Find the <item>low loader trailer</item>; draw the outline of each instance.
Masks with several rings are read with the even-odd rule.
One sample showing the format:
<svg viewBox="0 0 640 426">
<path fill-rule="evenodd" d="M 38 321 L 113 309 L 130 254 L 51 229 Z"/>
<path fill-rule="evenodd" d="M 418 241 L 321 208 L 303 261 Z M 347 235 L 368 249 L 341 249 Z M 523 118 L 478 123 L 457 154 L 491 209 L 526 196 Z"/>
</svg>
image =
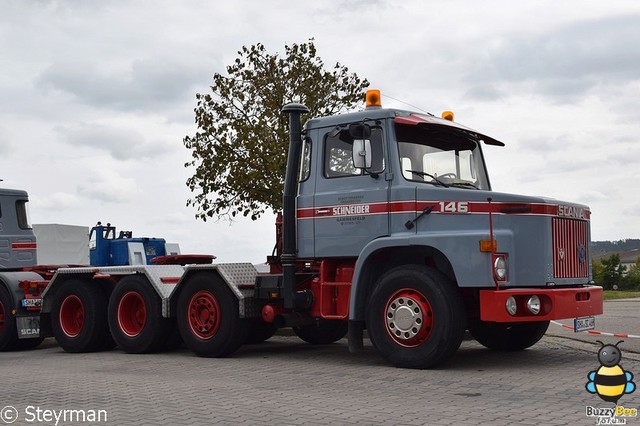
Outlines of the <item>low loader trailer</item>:
<svg viewBox="0 0 640 426">
<path fill-rule="evenodd" d="M 593 284 L 590 261 L 590 209 L 585 205 L 546 198 L 493 192 L 484 162 L 483 145 L 504 146 L 501 142 L 455 122 L 450 111 L 441 116 L 381 107 L 379 91 L 370 90 L 363 111 L 301 121 L 308 109 L 302 104 L 287 104 L 282 111 L 289 116 L 290 135 L 282 214 L 277 216 L 275 253 L 267 257 L 269 272 L 260 274 L 251 263 L 215 264 L 210 257 L 170 255 L 156 259 L 157 264 L 99 265 L 0 272 L 0 349 L 27 348 L 50 334 L 67 353 L 105 350 L 117 346 L 128 353 L 144 353 L 170 349 L 183 343 L 200 357 L 227 357 L 244 344 L 268 340 L 279 328 L 290 327 L 303 340 L 312 344 L 329 344 L 347 336 L 350 352 L 362 351 L 365 329 L 374 347 L 391 365 L 407 368 L 427 368 L 447 362 L 458 349 L 466 329 L 481 344 L 494 350 L 515 351 L 531 347 L 543 337 L 551 320 L 573 319 L 577 331 L 594 328 L 594 316 L 602 313 L 602 288 Z M 29 258 L 36 247 L 25 226 L 23 239 L 8 244 L 14 255 Z M 26 204 L 26 193 L 21 193 L 21 204 Z"/>
</svg>

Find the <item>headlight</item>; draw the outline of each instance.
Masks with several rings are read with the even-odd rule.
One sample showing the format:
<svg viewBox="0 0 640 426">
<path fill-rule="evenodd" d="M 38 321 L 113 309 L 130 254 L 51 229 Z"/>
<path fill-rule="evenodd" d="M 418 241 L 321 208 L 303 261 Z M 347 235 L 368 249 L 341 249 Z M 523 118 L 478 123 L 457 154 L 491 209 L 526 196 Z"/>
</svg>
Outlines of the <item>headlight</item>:
<svg viewBox="0 0 640 426">
<path fill-rule="evenodd" d="M 495 276 L 498 281 L 506 281 L 507 275 L 507 267 L 505 258 L 501 254 L 495 257 L 493 266 L 494 268 L 494 272 Z"/>
<path fill-rule="evenodd" d="M 515 316 L 517 309 L 517 304 L 515 299 L 512 295 L 506 300 L 505 305 L 505 307 L 507 311 L 511 316 Z"/>
<path fill-rule="evenodd" d="M 539 297 L 535 295 L 533 295 L 528 299 L 527 303 L 527 307 L 530 312 L 535 315 L 539 314 L 541 310 L 541 302 Z"/>
</svg>

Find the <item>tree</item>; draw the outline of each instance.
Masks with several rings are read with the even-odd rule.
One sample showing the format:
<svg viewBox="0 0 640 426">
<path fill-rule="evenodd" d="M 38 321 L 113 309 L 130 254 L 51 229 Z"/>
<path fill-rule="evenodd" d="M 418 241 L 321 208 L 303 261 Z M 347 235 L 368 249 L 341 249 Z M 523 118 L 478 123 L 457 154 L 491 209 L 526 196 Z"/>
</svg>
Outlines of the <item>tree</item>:
<svg viewBox="0 0 640 426">
<path fill-rule="evenodd" d="M 625 289 L 636 290 L 640 289 L 640 256 L 636 260 L 635 264 L 631 265 L 626 275 L 623 280 L 624 285 Z"/>
<path fill-rule="evenodd" d="M 622 281 L 626 268 L 621 264 L 620 255 L 616 253 L 606 258 L 600 259 L 603 266 L 602 275 L 602 284 L 604 289 L 611 289 L 615 286 L 619 287 Z"/>
<path fill-rule="evenodd" d="M 198 129 L 194 136 L 186 136 L 183 141 L 185 146 L 192 151 L 192 159 L 184 167 L 195 167 L 195 174 L 187 180 L 187 185 L 194 194 L 186 203 L 197 208 L 196 217 L 205 221 L 215 215 L 219 218 L 241 214 L 256 220 L 268 209 L 275 211 L 281 208 L 288 142 L 287 119 L 281 112 L 282 107 L 289 102 L 301 102 L 310 109 L 309 117 L 329 115 L 353 109 L 364 101 L 364 92 L 369 82 L 348 71 L 347 67 L 338 63 L 328 72 L 317 53 L 312 39 L 303 44 L 285 45 L 285 55 L 268 54 L 263 44 L 243 46 L 233 64 L 226 67 L 227 75 L 214 74 L 210 93 L 196 95 L 195 119 Z"/>
<path fill-rule="evenodd" d="M 601 261 L 592 260 L 592 274 L 594 282 L 599 285 L 603 285 L 604 279 L 604 267 Z"/>
</svg>

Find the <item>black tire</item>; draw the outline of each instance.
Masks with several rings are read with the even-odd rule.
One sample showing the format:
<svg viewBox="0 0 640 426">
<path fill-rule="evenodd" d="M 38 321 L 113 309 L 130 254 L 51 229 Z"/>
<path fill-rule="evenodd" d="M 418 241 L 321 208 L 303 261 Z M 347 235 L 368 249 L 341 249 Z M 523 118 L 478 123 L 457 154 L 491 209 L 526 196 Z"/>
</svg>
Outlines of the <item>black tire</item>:
<svg viewBox="0 0 640 426">
<path fill-rule="evenodd" d="M 239 317 L 239 304 L 237 298 L 222 280 L 216 275 L 212 273 L 198 273 L 189 278 L 183 283 L 184 287 L 178 298 L 177 307 L 177 321 L 179 330 L 186 346 L 199 356 L 206 357 L 224 357 L 236 351 L 246 340 L 248 329 L 247 321 Z"/>
<path fill-rule="evenodd" d="M 531 322 L 508 324 L 477 321 L 469 325 L 469 331 L 473 338 L 486 347 L 490 349 L 502 351 L 518 351 L 523 350 L 534 345 L 543 337 L 547 330 L 549 325 L 549 321 Z"/>
<path fill-rule="evenodd" d="M 43 336 L 38 338 L 20 339 L 19 338 L 14 347 L 15 350 L 30 350 L 35 348 L 41 344 L 44 340 Z"/>
<path fill-rule="evenodd" d="M 265 322 L 260 319 L 255 319 L 257 320 L 252 320 L 249 324 L 248 332 L 246 342 L 248 344 L 257 344 L 262 343 L 270 338 L 275 334 L 278 329 L 275 323 L 269 323 Z"/>
<path fill-rule="evenodd" d="M 409 265 L 395 268 L 386 273 L 378 280 L 370 298 L 369 309 L 367 313 L 367 326 L 370 338 L 374 346 L 383 357 L 396 367 L 409 368 L 429 368 L 449 360 L 458 349 L 462 341 L 465 329 L 465 318 L 463 302 L 455 286 L 444 275 L 433 269 L 418 265 Z"/>
<path fill-rule="evenodd" d="M 51 314 L 51 323 L 54 336 L 59 346 L 67 352 L 75 353 L 99 351 L 105 347 L 105 343 L 110 337 L 107 319 L 107 310 L 108 300 L 102 289 L 95 283 L 72 279 L 61 284 L 61 288 L 57 292 L 54 297 Z"/>
<path fill-rule="evenodd" d="M 115 287 L 116 283 L 112 278 L 101 278 L 100 280 L 96 280 L 96 282 L 101 284 L 100 286 L 104 293 L 106 300 L 109 301 L 111 293 Z M 110 332 L 105 336 L 105 338 L 100 346 L 96 351 L 108 351 L 114 349 L 117 345 Z"/>
<path fill-rule="evenodd" d="M 16 317 L 10 313 L 13 307 L 13 304 L 9 294 L 5 288 L 0 285 L 0 351 L 25 350 L 33 349 L 38 346 L 43 342 L 44 338 L 41 337 L 37 338 L 19 339 L 18 336 L 16 324 Z"/>
<path fill-rule="evenodd" d="M 177 322 L 175 318 L 171 318 L 168 328 L 167 337 L 161 348 L 162 351 L 171 351 L 177 349 L 183 345 L 183 340 L 177 325 Z"/>
<path fill-rule="evenodd" d="M 110 297 L 108 311 L 109 328 L 116 344 L 127 353 L 148 353 L 160 350 L 169 337 L 171 323 L 169 319 L 162 316 L 162 301 L 146 278 L 136 275 L 132 275 L 124 278 L 117 284 Z"/>
<path fill-rule="evenodd" d="M 308 343 L 315 345 L 324 345 L 333 343 L 343 338 L 347 334 L 348 328 L 348 322 L 340 320 L 321 320 L 315 324 L 298 327 L 292 327 L 295 333 L 299 338 Z"/>
<path fill-rule="evenodd" d="M 13 303 L 9 294 L 5 288 L 0 283 L 0 351 L 8 351 L 16 349 L 18 341 L 15 316 L 10 313 L 13 307 Z"/>
</svg>

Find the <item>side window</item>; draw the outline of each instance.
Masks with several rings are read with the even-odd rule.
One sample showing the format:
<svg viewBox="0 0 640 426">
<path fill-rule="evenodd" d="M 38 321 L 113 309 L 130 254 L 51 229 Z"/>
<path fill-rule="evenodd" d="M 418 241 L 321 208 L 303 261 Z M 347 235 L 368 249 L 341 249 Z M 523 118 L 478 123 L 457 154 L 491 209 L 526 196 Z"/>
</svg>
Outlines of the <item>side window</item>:
<svg viewBox="0 0 640 426">
<path fill-rule="evenodd" d="M 324 175 L 328 178 L 352 176 L 358 176 L 364 174 L 363 170 L 355 168 L 353 162 L 353 141 L 349 139 L 348 132 L 344 131 L 335 136 L 327 136 L 324 149 Z M 382 132 L 381 128 L 372 128 L 371 138 L 370 136 L 372 153 L 372 168 L 366 170 L 370 173 L 379 173 L 384 171 L 384 156 Z"/>
<path fill-rule="evenodd" d="M 344 141 L 337 137 L 330 137 L 326 139 L 325 150 L 325 176 L 329 178 L 359 175 L 362 172 L 354 167 L 352 157 L 352 150 L 353 144 Z"/>
<path fill-rule="evenodd" d="M 308 179 L 310 175 L 311 150 L 311 142 L 310 138 L 305 138 L 303 141 L 302 151 L 301 154 L 300 169 L 298 177 L 300 183 Z"/>
<path fill-rule="evenodd" d="M 23 200 L 18 200 L 20 201 L 16 201 L 16 212 L 18 225 L 20 229 L 33 229 L 30 222 L 28 210 L 27 206 L 27 202 Z"/>
</svg>

